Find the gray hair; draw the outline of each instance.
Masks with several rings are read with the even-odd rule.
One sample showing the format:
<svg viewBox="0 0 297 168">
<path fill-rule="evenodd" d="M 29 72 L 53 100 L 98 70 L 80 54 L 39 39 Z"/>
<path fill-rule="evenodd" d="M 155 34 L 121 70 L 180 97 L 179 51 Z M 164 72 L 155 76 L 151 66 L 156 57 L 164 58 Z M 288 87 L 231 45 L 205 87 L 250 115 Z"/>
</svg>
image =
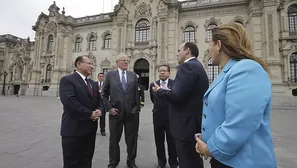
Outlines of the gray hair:
<svg viewBox="0 0 297 168">
<path fill-rule="evenodd" d="M 123 56 L 128 57 L 125 53 L 120 53 L 119 55 L 118 53 L 117 60 L 119 60 L 119 58 Z"/>
</svg>

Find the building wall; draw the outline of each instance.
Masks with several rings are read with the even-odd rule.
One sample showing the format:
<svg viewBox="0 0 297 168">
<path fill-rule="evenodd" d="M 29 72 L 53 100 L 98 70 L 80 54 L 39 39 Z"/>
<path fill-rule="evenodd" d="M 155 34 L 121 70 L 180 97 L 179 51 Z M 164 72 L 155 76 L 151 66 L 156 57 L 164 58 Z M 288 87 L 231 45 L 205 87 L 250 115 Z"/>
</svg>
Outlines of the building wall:
<svg viewBox="0 0 297 168">
<path fill-rule="evenodd" d="M 49 14 L 41 14 L 33 28 L 36 32 L 35 42 L 25 43 L 15 47 L 10 46 L 11 42 L 0 42 L 0 70 L 9 72 L 8 79 L 11 72 L 18 78 L 18 74 L 16 61 L 19 55 L 23 63 L 21 63 L 23 70 L 22 79 L 15 78 L 7 81 L 12 87 L 17 84 L 21 85 L 21 94 L 51 96 L 58 96 L 59 79 L 63 76 L 70 73 L 75 69 L 73 63 L 76 57 L 80 55 L 87 55 L 93 60 L 95 68 L 91 78 L 96 80 L 97 73 L 115 68 L 115 61 L 119 53 L 126 53 L 130 58 L 130 64 L 129 69 L 140 74 L 145 82 L 149 83 L 158 78 L 157 67 L 162 64 L 169 64 L 172 70 L 171 77 L 175 77 L 177 65 L 177 50 L 180 44 L 190 39 L 184 37 L 188 26 L 194 27 L 194 35 L 192 40 L 197 43 L 200 53 L 198 59 L 204 66 L 209 75 L 210 81 L 214 80 L 220 68 L 212 65 L 208 52 L 209 42 L 208 27 L 213 24 L 218 25 L 233 22 L 239 22 L 245 27 L 252 42 L 255 55 L 265 60 L 271 70 L 271 79 L 273 86 L 273 93 L 277 95 L 291 95 L 292 88 L 297 88 L 296 81 L 291 79 L 296 79 L 297 68 L 292 67 L 297 65 L 293 63 L 291 57 L 297 51 L 297 28 L 291 28 L 288 19 L 289 7 L 297 3 L 296 1 L 282 0 L 275 2 L 260 0 L 252 0 L 248 2 L 243 0 L 214 0 L 204 1 L 198 0 L 180 3 L 174 0 L 169 1 L 161 0 L 120 0 L 119 4 L 115 6 L 114 12 L 76 18 L 65 15 L 64 8 L 62 12 L 54 2 L 49 8 Z M 136 24 L 143 19 L 149 20 L 149 40 L 141 43 L 136 41 Z M 103 48 L 106 35 L 111 35 L 111 48 Z M 92 36 L 96 38 L 95 48 L 90 49 L 89 41 Z M 53 35 L 52 50 L 48 51 L 49 37 Z M 76 41 L 79 37 L 81 41 L 81 46 L 79 50 L 75 49 Z M 3 85 L 3 74 L 0 78 Z M 51 70 L 46 69 L 50 64 Z M 295 22 L 297 26 L 297 17 Z"/>
</svg>

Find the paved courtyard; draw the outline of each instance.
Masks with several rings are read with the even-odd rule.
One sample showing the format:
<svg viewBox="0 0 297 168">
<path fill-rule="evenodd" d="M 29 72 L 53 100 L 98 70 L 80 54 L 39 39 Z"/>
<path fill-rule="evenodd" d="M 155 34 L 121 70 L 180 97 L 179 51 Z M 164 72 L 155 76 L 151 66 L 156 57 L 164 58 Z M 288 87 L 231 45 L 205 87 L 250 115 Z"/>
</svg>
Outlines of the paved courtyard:
<svg viewBox="0 0 297 168">
<path fill-rule="evenodd" d="M 62 159 L 60 138 L 59 134 L 60 122 L 62 111 L 62 107 L 59 99 L 52 97 L 18 97 L 10 96 L 8 97 L 0 96 L 0 168 L 62 168 Z M 297 168 L 297 121 L 297 98 L 275 97 L 272 114 L 272 127 L 278 164 L 278 168 Z M 145 107 L 142 111 L 141 115 L 138 148 L 138 156 L 136 162 L 140 168 L 156 168 L 156 160 L 154 138 L 152 128 L 152 122 L 151 111 L 152 105 L 147 98 Z M 96 151 L 94 155 L 93 168 L 106 168 L 108 161 L 108 138 L 109 132 L 105 138 L 98 134 L 96 142 Z M 124 135 L 121 142 L 121 160 L 119 168 L 125 168 L 126 153 Z"/>
</svg>

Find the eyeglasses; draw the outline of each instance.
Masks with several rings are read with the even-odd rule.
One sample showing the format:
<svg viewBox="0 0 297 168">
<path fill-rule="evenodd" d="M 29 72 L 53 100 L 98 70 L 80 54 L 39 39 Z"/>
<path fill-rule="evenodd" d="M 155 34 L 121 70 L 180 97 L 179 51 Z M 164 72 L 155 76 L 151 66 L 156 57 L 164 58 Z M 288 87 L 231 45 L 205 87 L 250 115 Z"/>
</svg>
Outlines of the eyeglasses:
<svg viewBox="0 0 297 168">
<path fill-rule="evenodd" d="M 120 61 L 129 63 L 131 61 L 127 60 L 117 60 Z"/>
<path fill-rule="evenodd" d="M 159 72 L 164 72 L 164 73 L 169 71 L 167 70 L 159 70 Z"/>
<path fill-rule="evenodd" d="M 93 63 L 91 62 L 83 62 L 81 63 L 85 63 L 89 65 L 93 66 Z"/>
</svg>

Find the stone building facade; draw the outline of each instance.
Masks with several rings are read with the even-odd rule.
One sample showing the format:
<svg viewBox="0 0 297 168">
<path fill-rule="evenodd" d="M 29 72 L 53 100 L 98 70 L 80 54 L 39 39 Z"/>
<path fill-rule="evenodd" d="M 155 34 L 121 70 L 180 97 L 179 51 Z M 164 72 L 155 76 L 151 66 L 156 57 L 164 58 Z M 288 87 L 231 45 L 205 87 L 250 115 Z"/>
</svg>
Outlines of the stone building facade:
<svg viewBox="0 0 297 168">
<path fill-rule="evenodd" d="M 59 79 L 63 76 L 74 71 L 73 61 L 77 56 L 87 54 L 93 60 L 95 68 L 91 78 L 96 79 L 97 72 L 105 72 L 115 68 L 115 61 L 118 53 L 126 53 L 130 58 L 130 69 L 140 75 L 142 84 L 146 87 L 157 78 L 157 67 L 162 64 L 169 64 L 172 70 L 171 74 L 173 79 L 176 73 L 177 61 L 176 57 L 178 48 L 181 43 L 187 41 L 196 42 L 199 47 L 200 53 L 198 58 L 203 64 L 208 74 L 211 83 L 221 69 L 209 59 L 208 49 L 211 36 L 211 28 L 224 23 L 237 22 L 245 26 L 252 41 L 255 55 L 260 57 L 267 62 L 271 70 L 271 78 L 273 85 L 273 93 L 279 95 L 291 95 L 291 90 L 297 86 L 297 0 L 195 0 L 179 2 L 175 0 L 120 0 L 113 12 L 76 18 L 66 14 L 64 7 L 61 11 L 55 2 L 50 6 L 48 14 L 41 13 L 32 29 L 36 32 L 34 42 L 30 42 L 30 39 L 22 39 L 9 35 L 0 36 L 0 84 L 2 89 L 4 81 L 4 72 L 7 72 L 5 89 L 9 94 L 18 93 L 22 95 L 49 96 L 58 96 Z"/>
</svg>

